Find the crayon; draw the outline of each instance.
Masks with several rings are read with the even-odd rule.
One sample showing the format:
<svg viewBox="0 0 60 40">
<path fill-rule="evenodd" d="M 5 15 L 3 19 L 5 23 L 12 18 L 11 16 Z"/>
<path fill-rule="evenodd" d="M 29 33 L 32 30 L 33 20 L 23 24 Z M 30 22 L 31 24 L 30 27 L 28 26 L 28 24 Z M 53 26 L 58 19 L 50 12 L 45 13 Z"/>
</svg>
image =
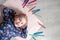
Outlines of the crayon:
<svg viewBox="0 0 60 40">
<path fill-rule="evenodd" d="M 44 33 L 42 32 L 38 32 L 34 33 L 34 35 L 38 35 Z"/>
<path fill-rule="evenodd" d="M 39 22 L 37 22 L 41 27 L 46 28 L 46 27 Z"/>
<path fill-rule="evenodd" d="M 32 11 L 33 13 L 33 14 L 40 11 L 40 9 L 37 9 Z"/>
<path fill-rule="evenodd" d="M 35 40 L 37 40 L 33 37 L 31 37 Z"/>
<path fill-rule="evenodd" d="M 38 4 L 36 3 L 32 4 L 27 4 L 27 6 L 32 6 Z"/>
<path fill-rule="evenodd" d="M 29 0 L 24 0 L 23 5 L 22 3 L 23 9 L 25 7 Z"/>
<path fill-rule="evenodd" d="M 29 12 L 35 8 L 37 6 L 32 7 L 30 10 L 27 11 Z"/>
<path fill-rule="evenodd" d="M 28 3 L 29 4 L 30 4 L 37 1 L 38 0 L 34 0 Z"/>
</svg>

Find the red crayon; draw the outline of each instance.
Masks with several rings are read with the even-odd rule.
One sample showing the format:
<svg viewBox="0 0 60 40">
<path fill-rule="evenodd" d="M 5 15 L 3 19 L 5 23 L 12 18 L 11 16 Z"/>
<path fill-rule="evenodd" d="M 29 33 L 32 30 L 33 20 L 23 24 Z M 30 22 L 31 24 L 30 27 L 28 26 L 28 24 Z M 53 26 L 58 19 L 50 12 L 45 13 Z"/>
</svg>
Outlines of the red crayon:
<svg viewBox="0 0 60 40">
<path fill-rule="evenodd" d="M 28 3 L 29 4 L 30 4 L 38 0 L 34 0 Z"/>
</svg>

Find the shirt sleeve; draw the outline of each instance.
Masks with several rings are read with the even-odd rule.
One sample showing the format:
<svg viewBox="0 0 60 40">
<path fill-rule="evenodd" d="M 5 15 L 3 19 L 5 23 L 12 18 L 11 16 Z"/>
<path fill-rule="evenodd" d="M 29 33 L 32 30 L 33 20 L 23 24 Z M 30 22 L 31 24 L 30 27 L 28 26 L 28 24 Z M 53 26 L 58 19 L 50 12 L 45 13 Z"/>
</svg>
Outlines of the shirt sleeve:
<svg viewBox="0 0 60 40">
<path fill-rule="evenodd" d="M 0 29 L 0 39 L 2 39 L 2 31 Z"/>
<path fill-rule="evenodd" d="M 8 36 L 5 36 L 4 33 L 0 33 L 0 40 L 9 40 Z"/>
<path fill-rule="evenodd" d="M 7 21 L 13 17 L 16 12 L 12 9 L 10 9 L 6 7 L 3 9 L 4 20 Z"/>
<path fill-rule="evenodd" d="M 5 25 L 2 25 L 2 27 L 0 27 L 0 40 L 9 40 L 10 39 L 9 32 L 7 35 L 7 30 L 8 30 Z"/>
</svg>

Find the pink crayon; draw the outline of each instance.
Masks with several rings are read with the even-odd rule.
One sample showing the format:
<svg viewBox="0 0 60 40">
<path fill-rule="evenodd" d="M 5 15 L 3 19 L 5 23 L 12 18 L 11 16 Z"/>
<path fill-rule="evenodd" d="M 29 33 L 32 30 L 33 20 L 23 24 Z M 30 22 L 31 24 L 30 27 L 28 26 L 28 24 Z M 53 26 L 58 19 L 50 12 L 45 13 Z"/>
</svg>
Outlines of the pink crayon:
<svg viewBox="0 0 60 40">
<path fill-rule="evenodd" d="M 38 24 L 44 28 L 47 28 L 39 22 L 37 22 Z"/>
<path fill-rule="evenodd" d="M 32 6 L 38 4 L 36 3 L 32 4 L 27 4 L 27 6 Z"/>
</svg>

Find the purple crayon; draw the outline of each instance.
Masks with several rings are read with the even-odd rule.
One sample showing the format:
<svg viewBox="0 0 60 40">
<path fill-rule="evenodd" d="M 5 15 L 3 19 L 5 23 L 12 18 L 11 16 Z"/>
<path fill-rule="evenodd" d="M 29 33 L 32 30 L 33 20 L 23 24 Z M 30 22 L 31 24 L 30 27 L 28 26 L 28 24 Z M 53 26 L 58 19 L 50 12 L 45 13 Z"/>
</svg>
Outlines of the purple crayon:
<svg viewBox="0 0 60 40">
<path fill-rule="evenodd" d="M 24 0 L 23 5 L 22 3 L 23 9 L 25 7 L 29 0 Z"/>
</svg>

